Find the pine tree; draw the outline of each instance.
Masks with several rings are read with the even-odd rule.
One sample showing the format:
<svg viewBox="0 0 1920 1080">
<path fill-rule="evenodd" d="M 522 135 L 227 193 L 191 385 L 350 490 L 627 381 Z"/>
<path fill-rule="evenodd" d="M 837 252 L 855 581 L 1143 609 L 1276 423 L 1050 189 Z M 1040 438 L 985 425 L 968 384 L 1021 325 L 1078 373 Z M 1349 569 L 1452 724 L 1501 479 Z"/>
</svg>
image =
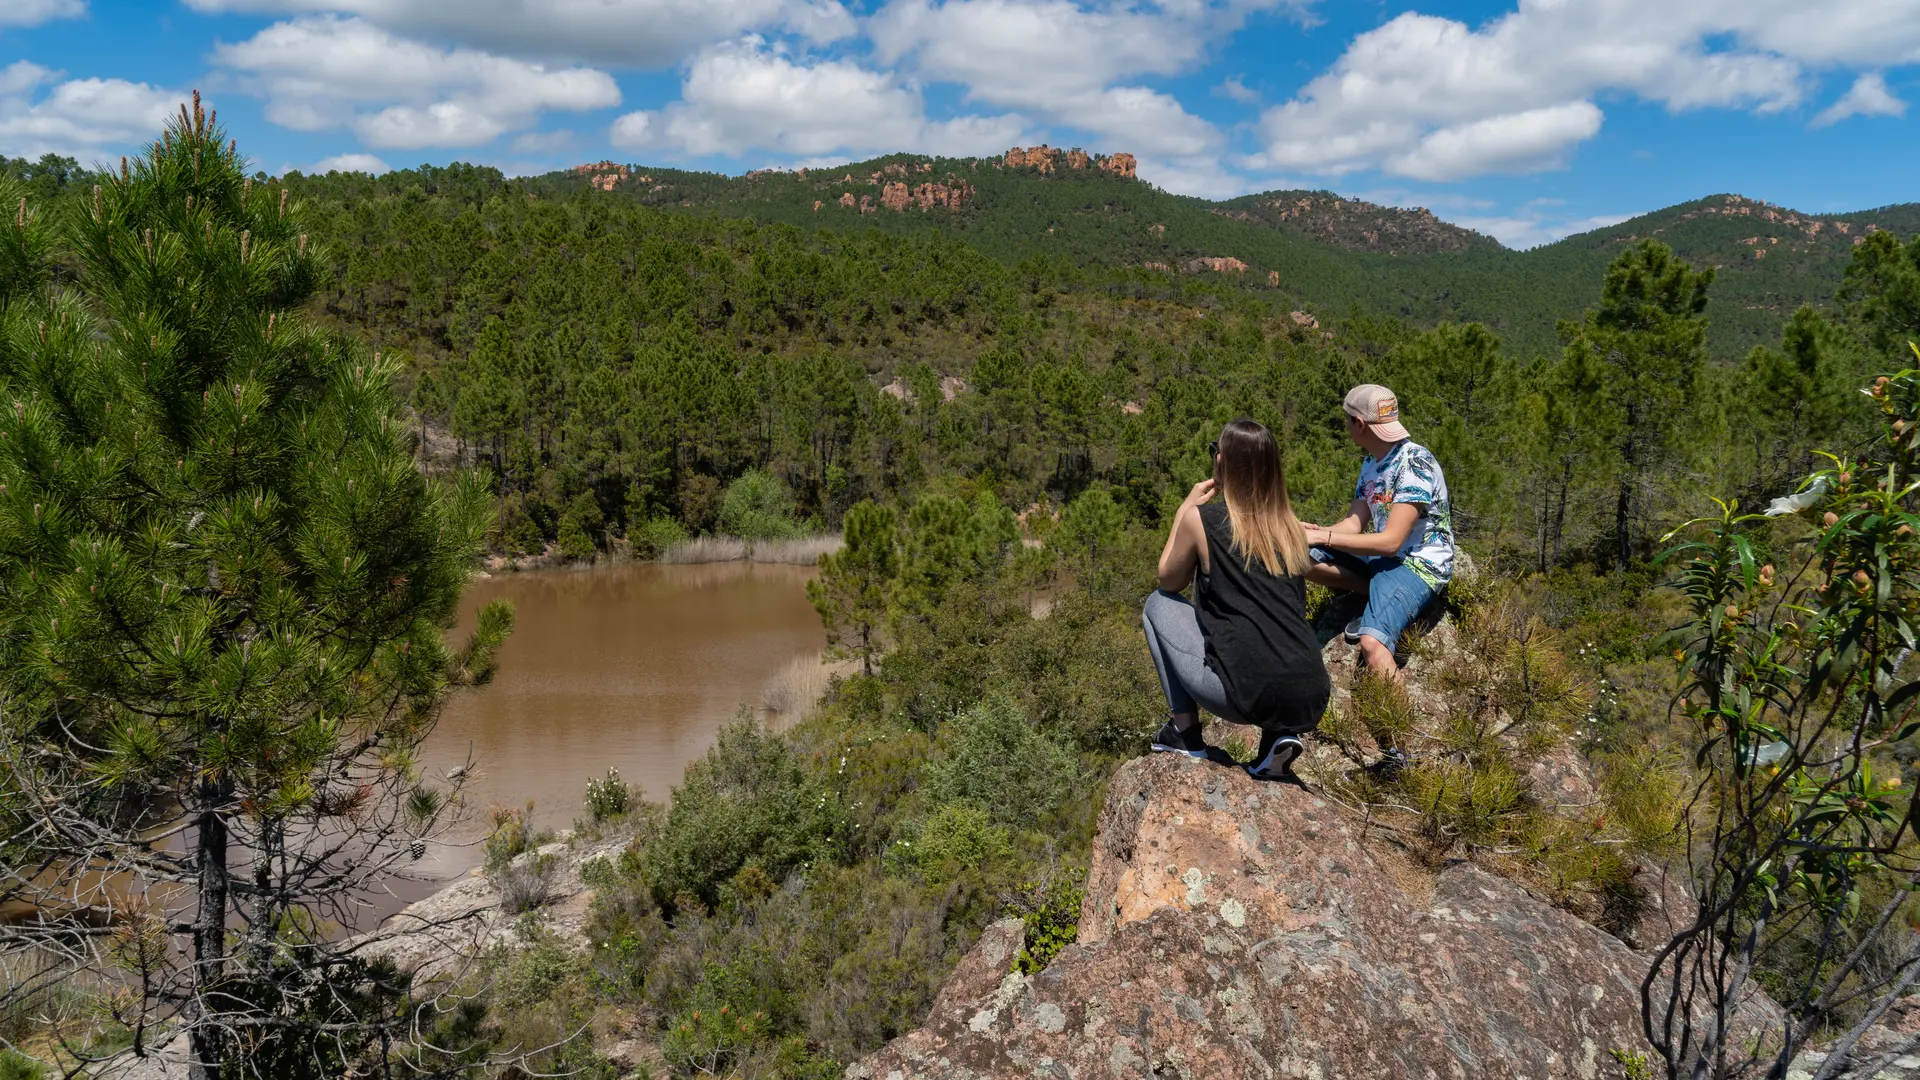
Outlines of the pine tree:
<svg viewBox="0 0 1920 1080">
<path fill-rule="evenodd" d="M 1791 479 L 1814 471 L 1816 446 L 1833 443 L 1843 420 L 1848 394 L 1836 366 L 1837 334 L 1815 310 L 1804 306 L 1791 317 L 1782 333 L 1782 350 L 1757 347 L 1748 355 L 1741 398 L 1752 411 L 1751 424 L 1755 453 L 1754 474 L 1763 491 L 1777 488 Z"/>
<path fill-rule="evenodd" d="M 1569 357 L 1580 354 L 1579 363 L 1595 365 L 1603 374 L 1589 403 L 1596 414 L 1587 419 L 1605 432 L 1610 446 L 1614 511 L 1613 556 L 1624 568 L 1640 548 L 1637 526 L 1656 476 L 1684 455 L 1688 442 L 1700 436 L 1688 424 L 1706 358 L 1706 306 L 1714 270 L 1696 271 L 1660 242 L 1648 240 L 1622 253 L 1607 269 L 1600 302 L 1579 324 L 1563 323 L 1560 329 Z"/>
<path fill-rule="evenodd" d="M 1077 573 L 1090 598 L 1105 594 L 1115 573 L 1113 563 L 1126 521 L 1125 513 L 1104 487 L 1094 487 L 1085 492 L 1066 507 L 1054 538 Z"/>
<path fill-rule="evenodd" d="M 1460 325 L 1444 323 L 1395 349 L 1388 359 L 1391 383 L 1415 429 L 1415 438 L 1434 451 L 1448 478 L 1456 529 L 1486 537 L 1510 505 L 1516 430 L 1513 414 L 1514 365 L 1502 352 L 1500 339 L 1479 322 Z"/>
<path fill-rule="evenodd" d="M 844 545 L 839 551 L 820 556 L 820 576 L 807 584 L 807 595 L 827 628 L 829 647 L 840 654 L 859 658 L 865 676 L 873 674 L 873 660 L 880 650 L 877 635 L 888 617 L 894 583 L 899 567 L 896 515 L 892 509 L 865 500 L 850 509 L 843 522 Z"/>
<path fill-rule="evenodd" d="M 1907 343 L 1920 338 L 1920 235 L 1903 245 L 1888 232 L 1873 232 L 1856 247 L 1838 294 L 1847 316 L 1882 362 L 1898 370 L 1910 364 Z"/>
<path fill-rule="evenodd" d="M 70 953 L 76 966 L 115 963 L 125 992 L 107 999 L 139 1055 L 184 1038 L 196 1080 L 256 1075 L 343 1074 L 350 1060 L 406 1035 L 405 980 L 359 958 L 332 933 L 422 840 L 447 826 L 451 790 L 424 777 L 416 757 L 450 685 L 485 680 L 512 610 L 492 605 L 462 649 L 444 641 L 490 512 L 480 481 L 432 482 L 418 472 L 393 385 L 399 365 L 312 325 L 302 314 L 323 267 L 285 190 L 258 183 L 197 97 L 142 156 L 106 176 L 61 224 L 19 202 L 0 273 L 0 665 L 0 823 L 13 872 L 0 883 L 0 900 L 36 903 L 49 919 L 26 933 L 51 947 L 104 920 L 114 927 L 113 948 Z M 48 256 L 72 273 L 71 287 L 49 289 Z M 30 984 L 0 991 L 0 1009 L 37 989 Z"/>
</svg>

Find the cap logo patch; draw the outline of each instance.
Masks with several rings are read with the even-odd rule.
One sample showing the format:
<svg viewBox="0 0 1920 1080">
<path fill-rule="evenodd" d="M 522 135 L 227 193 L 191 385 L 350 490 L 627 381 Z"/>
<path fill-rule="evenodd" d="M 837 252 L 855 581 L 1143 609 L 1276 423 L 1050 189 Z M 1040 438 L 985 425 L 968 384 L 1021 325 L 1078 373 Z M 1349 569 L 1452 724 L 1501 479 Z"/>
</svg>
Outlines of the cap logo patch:
<svg viewBox="0 0 1920 1080">
<path fill-rule="evenodd" d="M 1384 423 L 1396 421 L 1398 417 L 1397 402 L 1394 398 L 1387 398 L 1377 404 L 1377 423 Z"/>
</svg>

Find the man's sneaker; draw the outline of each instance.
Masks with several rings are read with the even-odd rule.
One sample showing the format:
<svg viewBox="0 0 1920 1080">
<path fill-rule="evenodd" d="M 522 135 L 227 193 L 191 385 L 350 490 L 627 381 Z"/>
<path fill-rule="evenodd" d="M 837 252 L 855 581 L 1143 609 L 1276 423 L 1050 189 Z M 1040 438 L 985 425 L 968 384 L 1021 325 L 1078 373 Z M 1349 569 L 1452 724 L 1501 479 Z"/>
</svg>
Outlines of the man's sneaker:
<svg viewBox="0 0 1920 1080">
<path fill-rule="evenodd" d="M 1155 752 L 1182 753 L 1197 759 L 1206 759 L 1208 748 L 1201 733 L 1201 725 L 1197 722 L 1183 731 L 1169 719 L 1152 740 L 1150 749 Z"/>
<path fill-rule="evenodd" d="M 1278 781 L 1294 779 L 1291 769 L 1291 764 L 1304 753 L 1304 743 L 1297 736 L 1285 735 L 1275 738 L 1262 759 L 1244 767 L 1249 775 L 1257 780 Z"/>
<path fill-rule="evenodd" d="M 1381 758 L 1372 764 L 1365 767 L 1365 772 L 1384 782 L 1392 783 L 1409 766 L 1409 760 L 1402 750 L 1395 748 L 1384 751 Z"/>
<path fill-rule="evenodd" d="M 1363 636 L 1361 632 L 1361 620 L 1363 616 L 1357 616 L 1346 624 L 1343 634 L 1345 641 L 1350 644 L 1357 644 Z"/>
</svg>

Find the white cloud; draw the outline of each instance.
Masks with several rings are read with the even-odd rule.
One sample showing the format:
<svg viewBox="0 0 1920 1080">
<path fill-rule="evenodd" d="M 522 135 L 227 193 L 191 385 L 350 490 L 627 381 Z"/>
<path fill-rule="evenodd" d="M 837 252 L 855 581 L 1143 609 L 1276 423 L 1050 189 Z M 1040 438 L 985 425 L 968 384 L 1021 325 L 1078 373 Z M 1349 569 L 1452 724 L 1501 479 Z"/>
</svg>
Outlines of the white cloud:
<svg viewBox="0 0 1920 1080">
<path fill-rule="evenodd" d="M 0 69 L 0 96 L 13 96 L 28 93 L 43 83 L 57 77 L 60 73 L 23 59 Z"/>
<path fill-rule="evenodd" d="M 620 103 L 620 90 L 609 74 L 587 67 L 556 68 L 467 49 L 445 50 L 395 36 L 361 19 L 323 16 L 273 24 L 245 42 L 216 45 L 214 60 L 245 75 L 243 85 L 267 96 L 266 116 L 273 122 L 305 132 L 350 127 L 371 147 L 477 147 L 506 132 L 531 127 L 546 111 L 598 109 Z"/>
<path fill-rule="evenodd" d="M 939 122 L 928 120 L 920 93 L 894 76 L 841 61 L 796 62 L 755 36 L 703 50 L 688 68 L 680 100 L 660 110 L 629 113 L 615 121 L 609 134 L 614 145 L 631 150 L 663 149 L 689 156 L 738 156 L 752 149 L 817 158 L 832 154 L 907 151 L 973 156 L 994 152 L 1018 140 L 1026 124 L 1019 116 L 965 116 Z"/>
<path fill-rule="evenodd" d="M 573 131 L 563 129 L 547 132 L 526 132 L 516 137 L 510 145 L 511 152 L 518 154 L 550 154 L 561 153 L 572 149 L 579 142 Z"/>
<path fill-rule="evenodd" d="M 0 69 L 0 154 L 35 157 L 50 152 L 74 157 L 89 165 L 110 150 L 129 150 L 156 138 L 188 94 L 124 80 L 92 78 L 58 81 L 60 73 L 23 60 Z M 36 100 L 35 93 L 51 83 L 50 88 Z"/>
<path fill-rule="evenodd" d="M 1164 158 L 1147 156 L 1138 158 L 1137 177 L 1168 192 L 1213 200 L 1223 200 L 1258 191 L 1299 188 L 1304 185 L 1293 179 L 1269 175 L 1252 175 L 1235 170 L 1224 163 L 1217 154 Z"/>
<path fill-rule="evenodd" d="M 365 153 L 344 153 L 327 158 L 315 163 L 310 170 L 310 174 L 321 175 L 331 172 L 345 172 L 364 173 L 376 176 L 392 170 L 385 161 L 374 155 Z"/>
<path fill-rule="evenodd" d="M 1331 69 L 1311 81 L 1293 100 L 1268 110 L 1261 120 L 1267 147 L 1259 162 L 1334 176 L 1369 168 L 1426 179 L 1461 178 L 1491 171 L 1525 171 L 1562 166 L 1574 148 L 1600 130 L 1599 100 L 1609 93 L 1633 95 L 1676 111 L 1711 107 L 1779 111 L 1800 105 L 1811 81 L 1810 69 L 1831 65 L 1893 64 L 1920 60 L 1920 15 L 1913 0 L 1833 0 L 1817 5 L 1791 0 L 1519 0 L 1516 10 L 1476 28 L 1456 20 L 1409 12 L 1357 37 Z"/>
<path fill-rule="evenodd" d="M 849 37 L 858 30 L 854 18 L 838 0 L 484 0 L 210 0 L 186 0 L 192 8 L 208 12 L 238 11 L 288 14 L 346 13 L 398 32 L 453 40 L 486 51 L 504 55 L 648 67 L 672 66 L 703 45 L 762 28 L 784 28 L 821 43 Z"/>
<path fill-rule="evenodd" d="M 7 0 L 6 4 L 0 4 L 0 26 L 14 26 L 31 27 L 57 18 L 75 18 L 85 15 L 87 8 L 84 0 Z"/>
<path fill-rule="evenodd" d="M 1905 102 L 1891 93 L 1882 74 L 1875 72 L 1862 75 L 1855 81 L 1847 93 L 1813 118 L 1810 125 L 1816 128 L 1825 127 L 1855 116 L 1904 116 L 1907 106 Z"/>
<path fill-rule="evenodd" d="M 1243 104 L 1255 104 L 1261 99 L 1258 92 L 1246 86 L 1240 75 L 1232 75 L 1214 87 L 1212 93 L 1216 96 L 1222 97 Z"/>
<path fill-rule="evenodd" d="M 1214 126 L 1186 111 L 1174 97 L 1134 82 L 1144 76 L 1171 76 L 1204 64 L 1211 44 L 1237 29 L 1251 10 L 1282 8 L 1301 12 L 1305 5 L 1280 0 L 1161 0 L 1159 4 L 1069 0 L 892 0 L 869 21 L 867 29 L 881 63 L 907 63 L 920 79 L 965 85 L 968 100 L 1017 110 L 1113 139 L 1111 149 L 1170 156 L 1193 155 L 1220 145 L 1223 137 Z"/>
<path fill-rule="evenodd" d="M 1421 180 L 1453 180 L 1489 172 L 1527 172 L 1563 166 L 1568 148 L 1596 134 L 1603 120 L 1601 111 L 1589 102 L 1582 101 L 1484 119 L 1431 132 L 1409 151 L 1387 159 L 1387 171 Z"/>
<path fill-rule="evenodd" d="M 1530 207 L 1517 214 L 1507 215 L 1449 215 L 1442 218 L 1450 223 L 1494 237 L 1507 247 L 1522 250 L 1552 243 L 1569 236 L 1608 227 L 1630 219 L 1634 214 L 1601 215 L 1569 219 L 1551 218 L 1537 212 L 1536 208 Z"/>
</svg>

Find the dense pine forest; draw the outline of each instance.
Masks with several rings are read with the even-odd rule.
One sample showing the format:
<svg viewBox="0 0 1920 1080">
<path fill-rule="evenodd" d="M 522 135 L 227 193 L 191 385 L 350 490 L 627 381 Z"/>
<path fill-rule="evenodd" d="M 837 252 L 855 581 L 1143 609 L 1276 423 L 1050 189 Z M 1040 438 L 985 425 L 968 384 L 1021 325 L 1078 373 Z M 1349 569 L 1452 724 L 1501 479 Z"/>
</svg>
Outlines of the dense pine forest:
<svg viewBox="0 0 1920 1080">
<path fill-rule="evenodd" d="M 1446 460 L 1467 533 L 1488 551 L 1533 567 L 1637 549 L 1703 494 L 1755 497 L 1806 463 L 1811 441 L 1859 411 L 1842 389 L 1889 359 L 1910 255 L 1887 229 L 1770 262 L 1767 278 L 1697 266 L 1701 304 L 1662 315 L 1670 343 L 1627 351 L 1584 348 L 1610 260 L 1658 281 L 1697 270 L 1663 244 L 1597 234 L 1521 255 L 1481 242 L 1426 255 L 1428 271 L 1470 284 L 1473 260 L 1526 262 L 1501 288 L 1523 288 L 1553 336 L 1509 340 L 1497 326 L 1420 318 L 1389 302 L 1327 309 L 1238 273 L 1142 271 L 1075 251 L 1013 250 L 1009 236 L 1045 234 L 1049 211 L 1035 194 L 1034 218 L 987 208 L 854 214 L 841 230 L 651 207 L 572 177 L 509 183 L 488 170 L 457 167 L 369 179 L 340 176 L 293 181 L 335 268 L 321 310 L 412 363 L 411 401 L 425 427 L 495 473 L 504 499 L 500 546 L 533 551 L 562 532 L 604 545 L 657 519 L 697 533 L 715 528 L 726 486 L 751 470 L 779 477 L 801 517 L 830 528 L 861 499 L 897 500 L 928 486 L 986 487 L 1010 507 L 1061 506 L 1097 487 L 1146 525 L 1177 500 L 1211 431 L 1232 415 L 1253 415 L 1284 435 L 1298 499 L 1316 515 L 1345 500 L 1352 465 L 1334 407 L 1345 385 L 1372 379 L 1397 388 L 1415 428 Z M 1415 256 L 1366 254 L 1202 211 L 1201 223 L 1303 248 L 1338 277 L 1391 281 L 1367 260 L 1413 265 Z M 1018 176 L 1015 190 L 1077 198 L 1111 187 L 1167 201 L 1141 183 L 1090 168 L 1084 178 Z M 1676 240 L 1753 228 L 1750 215 L 1704 214 L 1698 204 L 1665 213 Z M 1714 352 L 1713 327 L 1764 314 L 1767 341 L 1731 358 Z M 689 191 L 812 181 L 771 173 Z M 1776 312 L 1742 304 L 1739 289 L 1770 289 Z M 1100 244 L 1102 235 L 1062 225 L 1074 244 Z M 1315 263 L 1288 259 L 1289 274 L 1310 274 Z"/>
</svg>

